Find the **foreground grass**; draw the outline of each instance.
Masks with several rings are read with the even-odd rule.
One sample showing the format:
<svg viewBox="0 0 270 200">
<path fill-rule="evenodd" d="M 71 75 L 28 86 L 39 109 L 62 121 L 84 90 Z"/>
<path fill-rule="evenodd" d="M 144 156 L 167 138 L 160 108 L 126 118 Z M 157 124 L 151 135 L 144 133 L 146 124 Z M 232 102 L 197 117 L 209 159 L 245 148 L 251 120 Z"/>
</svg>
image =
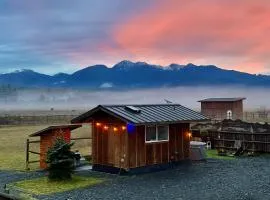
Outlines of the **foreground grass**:
<svg viewBox="0 0 270 200">
<path fill-rule="evenodd" d="M 25 171 L 25 156 L 26 158 L 25 146 L 26 140 L 30 134 L 47 127 L 47 125 L 40 126 L 0 126 L 0 170 L 12 170 Z M 83 155 L 89 155 L 91 152 L 91 140 L 78 140 L 73 147 L 73 150 L 78 150 Z M 72 131 L 72 137 L 91 137 L 91 129 L 88 125 L 83 127 Z M 39 143 L 35 144 L 31 144 L 30 149 L 33 151 L 39 152 Z M 30 165 L 30 169 L 33 170 L 38 169 L 40 163 L 34 163 Z M 39 160 L 39 155 L 30 154 L 30 160 Z M 39 137 L 35 138 L 31 138 L 31 140 L 39 140 Z"/>
<path fill-rule="evenodd" d="M 206 150 L 206 152 L 207 158 L 218 159 L 228 160 L 232 160 L 236 158 L 228 156 L 222 156 L 218 155 L 218 153 L 216 149 L 209 149 L 211 150 Z"/>
<path fill-rule="evenodd" d="M 9 185 L 17 187 L 28 193 L 31 193 L 37 195 L 47 195 L 55 193 L 67 191 L 71 190 L 90 186 L 98 184 L 104 182 L 104 179 L 89 177 L 73 176 L 72 180 L 68 181 L 48 181 L 47 177 L 45 177 L 29 180 L 27 180 L 16 182 Z"/>
</svg>

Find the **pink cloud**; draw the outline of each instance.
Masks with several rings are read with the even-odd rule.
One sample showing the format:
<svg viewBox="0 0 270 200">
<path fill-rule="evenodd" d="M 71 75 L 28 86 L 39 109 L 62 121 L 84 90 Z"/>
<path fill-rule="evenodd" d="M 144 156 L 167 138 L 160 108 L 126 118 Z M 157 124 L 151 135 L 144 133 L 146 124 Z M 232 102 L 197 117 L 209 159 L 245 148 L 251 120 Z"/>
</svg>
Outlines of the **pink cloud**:
<svg viewBox="0 0 270 200">
<path fill-rule="evenodd" d="M 268 40 L 270 33 L 270 1 L 266 0 L 240 0 L 236 1 L 230 0 L 226 1 L 214 0 L 170 0 L 160 1 L 149 10 L 143 12 L 129 18 L 115 27 L 113 36 L 118 48 L 109 49 L 111 52 L 116 51 L 122 51 L 136 60 L 145 60 L 153 63 L 166 64 L 173 62 L 183 63 L 184 62 L 193 62 L 199 64 L 216 64 L 226 68 L 233 69 L 255 73 L 261 72 L 270 71 L 267 67 L 270 63 L 270 59 L 268 55 L 270 51 L 270 41 Z"/>
</svg>

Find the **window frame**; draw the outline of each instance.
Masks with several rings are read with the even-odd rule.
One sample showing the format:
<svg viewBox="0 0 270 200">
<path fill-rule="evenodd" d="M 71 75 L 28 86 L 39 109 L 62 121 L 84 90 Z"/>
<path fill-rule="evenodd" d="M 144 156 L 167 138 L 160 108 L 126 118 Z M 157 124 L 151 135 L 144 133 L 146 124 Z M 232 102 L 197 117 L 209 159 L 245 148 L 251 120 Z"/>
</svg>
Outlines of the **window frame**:
<svg viewBox="0 0 270 200">
<path fill-rule="evenodd" d="M 145 143 L 156 143 L 165 142 L 169 142 L 169 135 L 170 135 L 169 132 L 169 125 L 165 124 L 164 125 L 162 124 L 158 125 L 148 125 L 150 126 L 145 125 Z M 163 126 L 167 128 L 168 138 L 168 139 L 164 140 L 159 140 L 158 137 L 158 127 L 162 127 Z M 147 127 L 155 127 L 156 135 L 156 140 L 153 140 L 147 141 L 147 136 L 146 138 L 147 132 Z"/>
</svg>

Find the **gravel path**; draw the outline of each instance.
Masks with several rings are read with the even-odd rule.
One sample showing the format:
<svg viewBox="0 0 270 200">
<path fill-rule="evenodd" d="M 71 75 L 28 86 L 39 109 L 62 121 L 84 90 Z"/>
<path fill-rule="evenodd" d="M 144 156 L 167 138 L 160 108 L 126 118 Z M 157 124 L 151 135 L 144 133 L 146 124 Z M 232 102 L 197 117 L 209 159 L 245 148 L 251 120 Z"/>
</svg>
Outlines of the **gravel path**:
<svg viewBox="0 0 270 200">
<path fill-rule="evenodd" d="M 159 200 L 163 199 L 192 200 L 198 200 L 202 199 L 211 200 L 227 199 L 238 200 L 270 200 L 270 157 L 258 157 L 256 158 L 242 158 L 228 161 L 222 160 L 210 160 L 207 162 L 194 163 L 190 166 L 181 166 L 171 170 L 135 176 L 124 176 L 108 175 L 99 173 L 83 172 L 79 172 L 83 175 L 88 176 L 98 176 L 105 177 L 108 181 L 99 185 L 67 192 L 55 194 L 50 196 L 40 196 L 40 199 L 52 199 L 57 200 L 68 199 L 72 200 L 81 199 L 107 199 L 150 200 L 154 199 Z M 0 180 L 2 180 L 2 176 L 0 172 Z"/>
<path fill-rule="evenodd" d="M 36 177 L 38 177 L 42 175 L 42 173 L 36 172 L 29 172 L 27 173 L 23 172 L 5 171 L 0 170 L 0 192 L 3 192 L 5 184 L 13 182 L 22 180 L 29 179 Z"/>
<path fill-rule="evenodd" d="M 243 158 L 230 161 L 218 160 L 212 160 L 202 163 L 195 163 L 188 167 L 182 166 L 172 170 L 168 170 L 160 172 L 142 175 L 125 177 L 114 176 L 106 183 L 92 187 L 59 194 L 45 198 L 48 199 L 96 199 L 110 199 L 149 200 L 155 199 L 196 200 L 204 199 L 211 200 L 225 199 L 232 200 L 266 200 L 270 199 L 270 158 L 261 158 Z"/>
</svg>

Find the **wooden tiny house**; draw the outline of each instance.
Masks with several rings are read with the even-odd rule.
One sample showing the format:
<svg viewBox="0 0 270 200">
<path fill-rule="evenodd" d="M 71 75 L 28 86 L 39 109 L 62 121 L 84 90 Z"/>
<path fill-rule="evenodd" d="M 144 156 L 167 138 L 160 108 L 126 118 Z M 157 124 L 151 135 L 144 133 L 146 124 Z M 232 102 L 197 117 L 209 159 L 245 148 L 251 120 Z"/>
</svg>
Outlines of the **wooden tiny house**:
<svg viewBox="0 0 270 200">
<path fill-rule="evenodd" d="M 213 120 L 220 120 L 229 119 L 234 120 L 238 119 L 242 120 L 243 118 L 243 101 L 247 98 L 243 98 L 242 97 L 238 98 L 210 98 L 198 101 L 201 103 L 201 113 L 206 116 L 212 119 Z"/>
<path fill-rule="evenodd" d="M 36 137 L 40 136 L 40 153 L 39 151 L 40 157 L 40 168 L 44 169 L 47 168 L 46 158 L 48 149 L 53 145 L 57 138 L 63 138 L 66 142 L 70 142 L 71 138 L 71 131 L 77 128 L 81 127 L 81 125 L 69 124 L 67 125 L 58 125 L 50 126 L 46 128 L 34 133 L 28 136 L 31 137 Z"/>
<path fill-rule="evenodd" d="M 189 159 L 189 150 L 190 130 L 189 128 L 190 122 L 195 121 L 207 120 L 207 118 L 201 114 L 177 104 L 160 104 L 158 105 L 135 105 L 131 106 L 125 105 L 100 105 L 72 120 L 72 123 L 92 123 L 92 148 L 93 170 L 112 172 L 118 172 L 121 170 L 128 172 L 134 172 L 147 166 L 148 169 L 159 168 L 166 166 L 171 162 L 177 162 Z"/>
</svg>

